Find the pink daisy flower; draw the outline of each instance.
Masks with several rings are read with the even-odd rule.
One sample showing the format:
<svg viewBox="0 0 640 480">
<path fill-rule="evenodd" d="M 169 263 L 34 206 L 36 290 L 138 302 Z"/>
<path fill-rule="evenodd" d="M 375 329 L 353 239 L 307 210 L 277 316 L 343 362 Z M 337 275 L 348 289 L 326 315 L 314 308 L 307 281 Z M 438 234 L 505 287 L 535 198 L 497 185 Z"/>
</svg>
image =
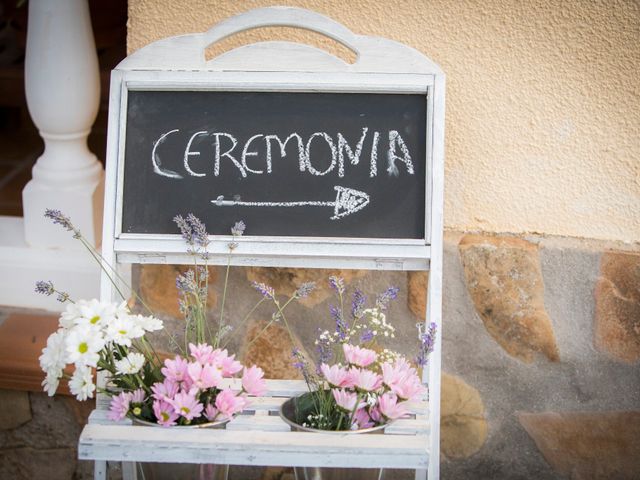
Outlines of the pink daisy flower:
<svg viewBox="0 0 640 480">
<path fill-rule="evenodd" d="M 174 409 L 172 405 L 165 401 L 161 400 L 155 400 L 153 403 L 153 411 L 157 420 L 157 423 L 161 425 L 166 427 L 176 425 L 179 416 Z"/>
<path fill-rule="evenodd" d="M 242 365 L 239 361 L 235 360 L 235 355 L 228 356 L 226 349 L 221 352 L 225 355 L 220 357 L 220 365 L 222 369 L 222 375 L 227 378 L 234 375 L 243 369 Z"/>
<path fill-rule="evenodd" d="M 195 345 L 191 342 L 189 345 L 190 352 L 196 361 L 203 365 L 209 363 L 211 363 L 214 358 L 213 351 L 213 347 L 207 344 L 201 344 Z"/>
<path fill-rule="evenodd" d="M 369 370 L 352 368 L 349 372 L 352 372 L 353 377 L 354 387 L 359 390 L 369 392 L 378 389 L 382 384 L 382 380 L 380 376 L 373 372 Z"/>
<path fill-rule="evenodd" d="M 131 403 L 134 403 L 139 404 L 144 402 L 146 396 L 144 390 L 141 388 L 140 388 L 132 392 L 131 393 Z"/>
<path fill-rule="evenodd" d="M 378 409 L 383 416 L 391 420 L 401 418 L 409 414 L 405 407 L 404 402 L 398 403 L 396 395 L 390 392 L 388 392 L 379 397 Z"/>
<path fill-rule="evenodd" d="M 264 379 L 264 371 L 255 365 L 249 368 L 245 367 L 243 376 L 242 377 L 242 384 L 243 388 L 248 394 L 258 396 L 264 394 L 266 390 L 266 383 Z"/>
<path fill-rule="evenodd" d="M 175 396 L 179 389 L 179 384 L 175 382 L 165 378 L 164 382 L 157 382 L 150 387 L 153 393 L 153 398 L 157 400 L 162 400 L 167 401 Z"/>
<path fill-rule="evenodd" d="M 330 366 L 326 364 L 321 364 L 320 369 L 326 381 L 330 384 L 336 387 L 343 387 L 352 386 L 348 373 L 346 369 L 337 365 Z"/>
<path fill-rule="evenodd" d="M 108 414 L 108 418 L 113 421 L 119 421 L 125 418 L 130 408 L 131 396 L 131 392 L 123 392 L 118 395 L 113 397 L 112 398 L 110 404 L 110 410 Z"/>
<path fill-rule="evenodd" d="M 341 389 L 332 389 L 332 394 L 339 408 L 349 413 L 352 412 L 356 405 L 357 399 L 357 394 L 353 392 L 349 392 L 345 390 Z"/>
<path fill-rule="evenodd" d="M 164 363 L 165 367 L 161 368 L 161 372 L 165 377 L 165 378 L 173 382 L 182 382 L 186 380 L 188 376 L 187 370 L 188 364 L 187 360 L 183 359 L 178 355 L 174 360 L 166 359 Z"/>
<path fill-rule="evenodd" d="M 246 399 L 240 395 L 236 396 L 234 392 L 229 389 L 225 389 L 218 394 L 215 401 L 215 406 L 223 417 L 228 418 L 232 418 L 237 413 L 243 410 L 247 403 Z"/>
<path fill-rule="evenodd" d="M 198 388 L 196 389 L 205 390 L 217 386 L 222 379 L 222 375 L 219 369 L 210 364 L 203 364 L 196 362 L 188 364 L 187 370 L 192 386 Z"/>
<path fill-rule="evenodd" d="M 372 420 L 370 416 L 367 412 L 365 408 L 359 408 L 355 413 L 353 420 L 352 428 L 353 430 L 369 428 L 373 427 L 375 424 Z"/>
<path fill-rule="evenodd" d="M 349 363 L 361 367 L 366 367 L 371 364 L 375 361 L 377 357 L 377 353 L 373 350 L 362 348 L 348 344 L 343 344 L 343 349 L 346 360 Z"/>
<path fill-rule="evenodd" d="M 219 412 L 218 411 L 213 404 L 208 404 L 205 409 L 204 414 L 207 419 L 212 422 L 217 418 Z"/>
<path fill-rule="evenodd" d="M 175 411 L 184 418 L 190 421 L 194 418 L 199 417 L 205 407 L 196 399 L 195 395 L 188 392 L 180 391 L 182 392 L 177 393 L 173 399 L 168 402 L 172 405 Z"/>
</svg>

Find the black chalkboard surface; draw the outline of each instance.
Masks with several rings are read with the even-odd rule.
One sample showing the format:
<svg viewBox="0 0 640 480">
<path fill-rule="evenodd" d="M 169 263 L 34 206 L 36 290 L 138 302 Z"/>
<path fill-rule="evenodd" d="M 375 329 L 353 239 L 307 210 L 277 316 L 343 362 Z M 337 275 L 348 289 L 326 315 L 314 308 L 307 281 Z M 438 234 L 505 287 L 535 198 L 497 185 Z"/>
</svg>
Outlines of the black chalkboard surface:
<svg viewBox="0 0 640 480">
<path fill-rule="evenodd" d="M 426 135 L 426 97 L 422 95 L 396 94 L 238 92 L 198 91 L 134 91 L 128 92 L 124 162 L 122 233 L 178 233 L 172 218 L 177 214 L 193 213 L 205 222 L 210 233 L 227 235 L 235 221 L 242 220 L 247 224 L 246 235 L 267 236 L 337 237 L 407 239 L 423 239 L 425 219 Z"/>
</svg>

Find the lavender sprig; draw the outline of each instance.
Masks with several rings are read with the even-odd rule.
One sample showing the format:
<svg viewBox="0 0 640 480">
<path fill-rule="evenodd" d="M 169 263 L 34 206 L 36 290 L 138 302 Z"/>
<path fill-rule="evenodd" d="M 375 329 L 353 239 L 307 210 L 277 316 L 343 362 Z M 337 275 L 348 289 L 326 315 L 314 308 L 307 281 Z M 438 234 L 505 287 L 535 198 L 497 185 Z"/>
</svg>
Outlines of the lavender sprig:
<svg viewBox="0 0 640 480">
<path fill-rule="evenodd" d="M 41 294 L 43 294 L 49 296 L 56 292 L 53 283 L 50 281 L 37 281 L 36 283 L 35 292 Z"/>
<path fill-rule="evenodd" d="M 418 326 L 420 333 L 419 337 L 420 345 L 418 354 L 416 358 L 416 362 L 418 365 L 423 367 L 427 365 L 429 355 L 433 352 L 437 330 L 437 324 L 431 322 L 426 332 L 422 331 L 424 324 L 420 323 Z"/>
<path fill-rule="evenodd" d="M 193 236 L 193 238 L 196 244 L 204 249 L 206 249 L 209 244 L 209 236 L 207 232 L 205 224 L 198 218 L 192 213 L 188 213 L 186 221 L 190 225 Z"/>
<path fill-rule="evenodd" d="M 271 287 L 263 283 L 258 282 L 253 280 L 252 284 L 253 288 L 255 288 L 261 295 L 267 299 L 275 300 L 275 290 Z"/>
<path fill-rule="evenodd" d="M 305 381 L 310 389 L 317 383 L 311 374 L 308 362 L 304 355 L 299 348 L 295 347 L 292 350 L 292 356 L 294 360 L 293 366 L 297 369 L 301 371 Z"/>
<path fill-rule="evenodd" d="M 333 305 L 329 305 L 330 315 L 334 319 L 335 325 L 335 330 L 341 340 L 345 340 L 349 327 L 349 326 L 344 320 L 342 311 L 340 308 Z"/>
<path fill-rule="evenodd" d="M 52 282 L 50 281 L 37 281 L 36 283 L 35 292 L 49 296 L 53 294 L 57 294 L 56 300 L 62 303 L 70 300 L 70 295 L 65 292 L 56 290 Z"/>
<path fill-rule="evenodd" d="M 237 222 L 236 222 L 232 228 L 231 227 L 231 232 L 234 237 L 241 236 L 242 236 L 246 228 L 246 227 L 245 223 L 241 220 Z"/>
<path fill-rule="evenodd" d="M 353 294 L 352 299 L 352 305 L 351 314 L 354 320 L 360 318 L 363 314 L 364 309 L 366 302 L 366 297 L 362 291 L 358 289 L 356 289 Z"/>
<path fill-rule="evenodd" d="M 330 287 L 336 291 L 339 295 L 342 295 L 345 291 L 345 285 L 343 277 L 331 276 L 329 278 L 329 283 Z"/>
<path fill-rule="evenodd" d="M 195 242 L 194 238 L 194 234 L 192 229 L 188 222 L 180 215 L 176 215 L 173 220 L 177 225 L 185 242 L 190 246 L 193 246 Z"/>
<path fill-rule="evenodd" d="M 297 298 L 304 298 L 310 295 L 313 290 L 314 290 L 316 286 L 316 282 L 306 282 L 302 284 L 301 284 L 298 288 L 294 293 L 294 297 Z"/>
<path fill-rule="evenodd" d="M 361 343 L 366 343 L 372 340 L 374 336 L 373 332 L 371 329 L 367 328 L 361 333 L 360 339 Z"/>
<path fill-rule="evenodd" d="M 73 231 L 74 233 L 73 238 L 78 239 L 82 237 L 80 230 L 75 227 L 72 223 L 69 217 L 63 214 L 60 210 L 50 209 L 46 209 L 44 216 L 52 220 L 54 224 L 60 225 L 68 231 Z"/>
<path fill-rule="evenodd" d="M 376 306 L 382 310 L 386 310 L 388 307 L 390 302 L 396 299 L 399 291 L 399 288 L 393 286 L 388 288 L 381 294 L 377 296 L 376 301 Z"/>
</svg>

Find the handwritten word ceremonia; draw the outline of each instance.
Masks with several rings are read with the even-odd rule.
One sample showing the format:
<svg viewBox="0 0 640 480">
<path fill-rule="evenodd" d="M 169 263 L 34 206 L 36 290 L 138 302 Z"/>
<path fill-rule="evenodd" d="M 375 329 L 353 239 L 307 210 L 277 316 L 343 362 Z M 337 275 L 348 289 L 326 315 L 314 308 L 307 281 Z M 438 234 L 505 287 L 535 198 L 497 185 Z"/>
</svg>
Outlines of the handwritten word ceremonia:
<svg viewBox="0 0 640 480">
<path fill-rule="evenodd" d="M 204 130 L 180 135 L 180 129 L 173 129 L 163 133 L 154 141 L 151 156 L 154 172 L 158 175 L 175 179 L 185 178 L 182 174 L 162 166 L 168 162 L 163 155 L 163 145 L 173 142 L 184 142 L 184 146 L 182 158 L 170 160 L 182 164 L 185 174 L 192 177 L 204 177 L 212 174 L 218 178 L 227 167 L 238 172 L 244 178 L 250 175 L 277 174 L 278 165 L 273 163 L 279 154 L 280 159 L 287 157 L 287 148 L 290 143 L 296 146 L 297 156 L 297 166 L 300 172 L 316 176 L 324 176 L 334 172 L 341 178 L 345 176 L 345 164 L 358 165 L 361 160 L 369 164 L 369 176 L 373 178 L 378 175 L 378 161 L 379 149 L 386 154 L 386 164 L 384 168 L 389 176 L 399 176 L 398 162 L 404 164 L 404 168 L 409 175 L 415 175 L 410 152 L 398 130 L 389 130 L 385 136 L 375 130 L 370 136 L 368 127 L 362 127 L 360 139 L 354 145 L 349 143 L 342 133 L 332 136 L 325 132 L 316 132 L 305 138 L 297 133 L 292 133 L 285 138 L 275 134 L 256 134 L 250 137 L 242 144 L 232 134 L 225 132 L 210 132 Z M 369 143 L 371 147 L 368 159 L 361 159 L 365 143 Z M 330 154 L 330 163 L 320 168 L 318 159 L 324 159 L 325 165 L 329 157 L 326 153 Z M 208 168 L 203 167 L 203 159 L 210 164 Z M 203 158 L 208 152 L 210 159 Z"/>
</svg>

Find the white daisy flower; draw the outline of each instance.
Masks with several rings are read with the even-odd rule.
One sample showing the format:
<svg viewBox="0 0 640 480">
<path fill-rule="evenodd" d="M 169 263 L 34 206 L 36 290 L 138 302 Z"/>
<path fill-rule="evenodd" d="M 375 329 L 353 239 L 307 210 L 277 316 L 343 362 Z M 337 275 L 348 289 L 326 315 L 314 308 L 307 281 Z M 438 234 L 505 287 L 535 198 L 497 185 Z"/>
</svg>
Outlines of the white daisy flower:
<svg viewBox="0 0 640 480">
<path fill-rule="evenodd" d="M 151 332 L 161 330 L 163 327 L 163 323 L 161 320 L 151 316 L 136 315 L 131 317 L 134 323 L 147 332 Z"/>
<path fill-rule="evenodd" d="M 62 375 L 62 370 L 51 370 L 47 371 L 47 375 L 41 384 L 44 390 L 49 396 L 53 396 L 56 392 L 59 385 L 59 380 Z"/>
<path fill-rule="evenodd" d="M 144 336 L 144 331 L 131 317 L 128 316 L 124 317 L 120 317 L 116 318 L 109 323 L 106 330 L 106 340 L 109 342 L 115 342 L 116 344 L 129 347 L 132 343 L 132 339 L 138 338 Z"/>
<path fill-rule="evenodd" d="M 105 341 L 98 331 L 88 325 L 78 325 L 68 331 L 65 340 L 65 349 L 67 354 L 66 361 L 69 363 L 74 363 L 78 366 L 87 366 L 96 367 L 99 359 L 99 351 L 104 347 Z"/>
<path fill-rule="evenodd" d="M 123 359 L 115 361 L 116 373 L 121 374 L 135 374 L 139 372 L 144 364 L 145 360 L 144 356 L 139 353 L 129 353 L 129 355 Z"/>
<path fill-rule="evenodd" d="M 60 326 L 66 329 L 72 328 L 76 324 L 76 319 L 81 316 L 80 305 L 85 300 L 81 300 L 75 303 L 68 303 L 65 310 L 61 314 L 59 321 Z"/>
<path fill-rule="evenodd" d="M 116 311 L 117 305 L 112 303 L 100 302 L 95 299 L 87 301 L 78 301 L 80 315 L 75 319 L 75 323 L 79 325 L 89 325 L 101 328 L 116 318 Z"/>
<path fill-rule="evenodd" d="M 77 367 L 69 382 L 69 387 L 70 391 L 78 400 L 83 401 L 89 398 L 93 398 L 93 393 L 95 390 L 95 386 L 93 382 L 93 376 L 91 368 L 87 367 Z"/>
<path fill-rule="evenodd" d="M 50 335 L 47 340 L 47 344 L 39 358 L 40 366 L 43 371 L 47 372 L 51 370 L 54 371 L 61 370 L 66 366 L 65 357 L 65 333 L 64 329 L 61 329 Z"/>
</svg>

